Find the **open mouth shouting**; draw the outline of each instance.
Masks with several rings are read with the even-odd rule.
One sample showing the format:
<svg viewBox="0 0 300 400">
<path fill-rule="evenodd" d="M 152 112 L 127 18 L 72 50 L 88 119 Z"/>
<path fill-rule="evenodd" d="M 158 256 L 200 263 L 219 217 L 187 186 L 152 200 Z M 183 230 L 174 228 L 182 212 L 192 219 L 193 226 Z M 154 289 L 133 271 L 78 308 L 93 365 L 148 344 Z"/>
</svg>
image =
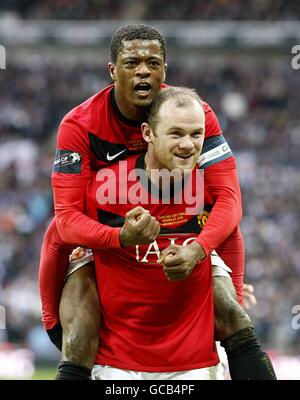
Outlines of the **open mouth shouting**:
<svg viewBox="0 0 300 400">
<path fill-rule="evenodd" d="M 150 83 L 146 82 L 140 82 L 134 85 L 134 91 L 141 97 L 147 97 L 150 93 L 152 89 L 152 87 Z"/>
</svg>

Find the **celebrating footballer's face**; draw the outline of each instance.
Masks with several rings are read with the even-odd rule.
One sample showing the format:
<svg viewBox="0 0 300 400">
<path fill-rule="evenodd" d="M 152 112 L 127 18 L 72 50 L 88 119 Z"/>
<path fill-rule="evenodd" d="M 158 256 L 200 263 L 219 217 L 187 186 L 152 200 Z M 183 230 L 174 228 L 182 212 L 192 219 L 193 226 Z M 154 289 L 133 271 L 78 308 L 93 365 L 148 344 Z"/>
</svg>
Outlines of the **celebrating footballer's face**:
<svg viewBox="0 0 300 400">
<path fill-rule="evenodd" d="M 146 156 L 147 165 L 153 169 L 159 169 L 178 170 L 182 173 L 193 169 L 198 161 L 201 153 L 204 139 L 205 127 L 205 113 L 197 95 L 189 96 L 183 92 L 174 98 L 170 97 L 159 104 L 151 114 L 148 123 L 142 124 L 142 130 L 144 138 L 148 144 L 148 148 Z M 170 92 L 176 90 L 176 88 L 163 89 L 161 92 Z"/>
<path fill-rule="evenodd" d="M 156 40 L 133 39 L 135 40 L 123 40 L 121 49 L 119 52 L 115 63 L 109 63 L 110 74 L 115 83 L 115 90 L 116 100 L 121 112 L 128 118 L 133 119 L 143 119 L 145 115 L 145 108 L 149 107 L 160 88 L 160 84 L 164 81 L 165 77 L 166 65 L 164 61 L 164 54 L 160 42 Z"/>
</svg>

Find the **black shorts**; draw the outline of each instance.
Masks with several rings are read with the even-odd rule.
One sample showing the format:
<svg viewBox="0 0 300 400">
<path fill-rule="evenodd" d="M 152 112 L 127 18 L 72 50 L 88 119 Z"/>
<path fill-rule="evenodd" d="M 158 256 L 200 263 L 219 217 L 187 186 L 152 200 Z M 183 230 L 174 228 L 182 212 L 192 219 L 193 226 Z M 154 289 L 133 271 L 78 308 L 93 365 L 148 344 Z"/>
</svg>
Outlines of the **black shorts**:
<svg viewBox="0 0 300 400">
<path fill-rule="evenodd" d="M 52 329 L 46 330 L 47 333 L 52 343 L 61 351 L 62 349 L 62 327 L 60 323 L 57 323 Z"/>
</svg>

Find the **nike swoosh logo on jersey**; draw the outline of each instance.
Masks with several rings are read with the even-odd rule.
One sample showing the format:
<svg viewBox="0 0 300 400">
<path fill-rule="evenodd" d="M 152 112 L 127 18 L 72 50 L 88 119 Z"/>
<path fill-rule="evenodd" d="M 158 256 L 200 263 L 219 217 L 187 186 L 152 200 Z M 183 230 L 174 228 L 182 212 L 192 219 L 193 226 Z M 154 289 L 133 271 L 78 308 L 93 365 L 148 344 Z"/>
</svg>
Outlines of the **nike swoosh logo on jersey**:
<svg viewBox="0 0 300 400">
<path fill-rule="evenodd" d="M 108 152 L 106 157 L 108 161 L 112 161 L 128 149 L 125 149 L 120 152 L 111 156 L 109 153 L 110 152 Z"/>
</svg>

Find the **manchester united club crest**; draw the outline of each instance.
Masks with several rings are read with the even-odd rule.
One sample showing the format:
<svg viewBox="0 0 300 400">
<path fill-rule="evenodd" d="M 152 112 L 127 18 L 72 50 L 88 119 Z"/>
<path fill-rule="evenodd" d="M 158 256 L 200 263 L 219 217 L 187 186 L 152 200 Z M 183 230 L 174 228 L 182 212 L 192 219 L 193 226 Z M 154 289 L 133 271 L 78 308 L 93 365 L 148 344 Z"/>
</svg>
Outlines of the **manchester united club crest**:
<svg viewBox="0 0 300 400">
<path fill-rule="evenodd" d="M 198 214 L 197 219 L 198 225 L 199 225 L 202 230 L 205 225 L 207 221 L 210 214 L 211 213 L 205 210 L 203 210 L 203 211 L 199 216 Z"/>
</svg>

